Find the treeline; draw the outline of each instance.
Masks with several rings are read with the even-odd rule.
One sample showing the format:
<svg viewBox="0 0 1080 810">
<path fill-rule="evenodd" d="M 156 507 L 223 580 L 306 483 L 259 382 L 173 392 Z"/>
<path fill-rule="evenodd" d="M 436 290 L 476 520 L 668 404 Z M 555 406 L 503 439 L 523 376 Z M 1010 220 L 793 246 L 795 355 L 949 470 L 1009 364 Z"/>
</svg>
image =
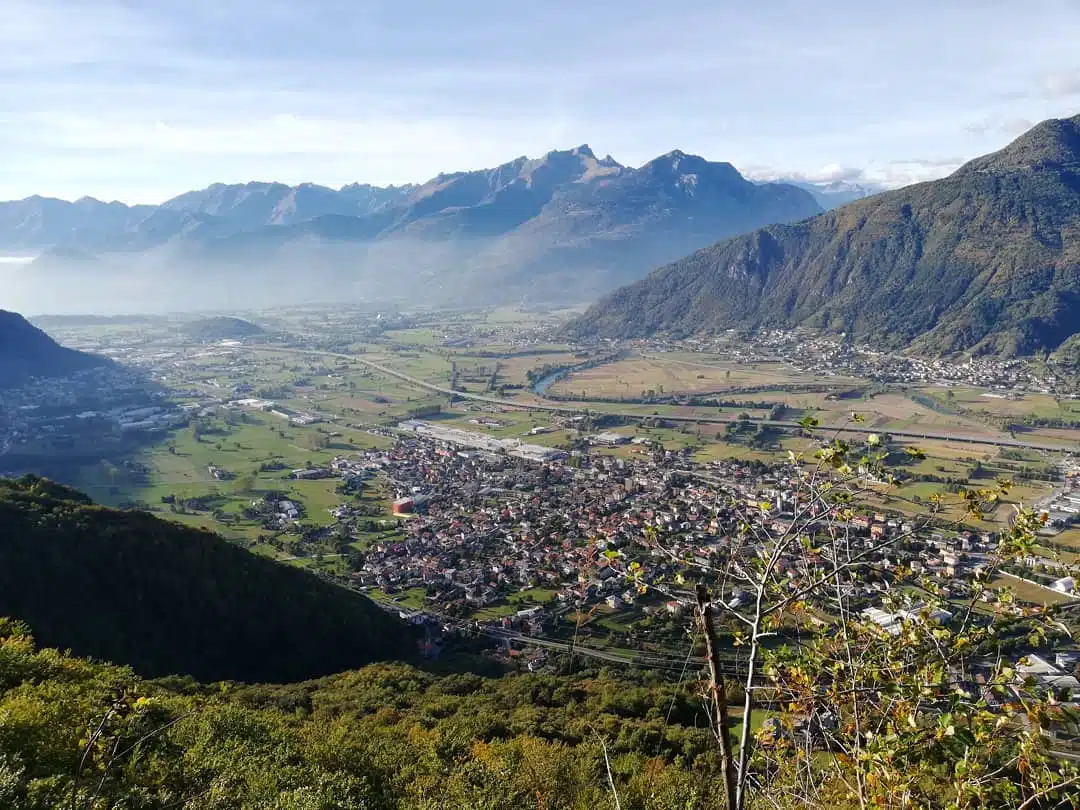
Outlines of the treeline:
<svg viewBox="0 0 1080 810">
<path fill-rule="evenodd" d="M 429 403 L 410 408 L 404 414 L 405 418 L 410 419 L 419 419 L 438 416 L 442 413 L 442 407 L 441 403 Z"/>
<path fill-rule="evenodd" d="M 906 396 L 914 402 L 933 411 L 941 414 L 954 416 L 960 414 L 960 410 L 955 407 L 944 403 L 935 397 L 921 393 L 917 391 L 908 391 Z"/>
<path fill-rule="evenodd" d="M 546 393 L 545 397 L 549 400 L 571 402 L 577 401 L 600 402 L 614 404 L 672 404 L 690 406 L 760 410 L 771 409 L 778 406 L 776 402 L 734 399 L 719 395 L 705 394 L 692 395 L 681 393 L 665 393 L 661 387 L 657 389 L 647 389 L 640 391 L 638 396 L 606 396 L 589 394 L 585 392 L 561 394 Z M 829 386 L 808 384 L 796 386 L 759 386 L 724 390 L 721 394 L 748 394 L 781 391 L 787 394 L 812 393 L 827 393 L 839 400 L 860 398 L 865 394 L 860 388 L 836 392 Z M 785 408 L 791 408 L 787 403 L 778 403 Z M 546 375 L 539 375 L 538 380 Z"/>
<path fill-rule="evenodd" d="M 18 481 L 0 479 L 0 613 L 30 622 L 43 643 L 72 650 L 79 654 L 129 664 L 144 675 L 189 674 L 204 680 L 297 680 L 364 665 L 374 660 L 407 659 L 416 652 L 410 629 L 361 595 L 321 580 L 313 574 L 252 554 L 207 531 L 193 529 L 139 512 L 123 512 L 92 505 L 84 495 L 32 476 Z"/>
<path fill-rule="evenodd" d="M 583 393 L 577 394 L 546 394 L 546 398 L 555 401 L 573 402 L 578 401 L 614 404 L 675 404 L 683 406 L 724 408 L 748 410 L 765 410 L 786 409 L 790 407 L 785 403 L 728 399 L 712 397 L 677 395 L 650 395 L 648 391 L 637 397 L 631 396 L 614 397 L 610 396 L 600 396 Z"/>
<path fill-rule="evenodd" d="M 1028 414 L 1023 417 L 1020 424 L 1025 427 L 1053 428 L 1064 429 L 1075 429 L 1080 428 L 1080 419 L 1070 419 L 1062 417 L 1042 417 L 1032 414 Z"/>
</svg>

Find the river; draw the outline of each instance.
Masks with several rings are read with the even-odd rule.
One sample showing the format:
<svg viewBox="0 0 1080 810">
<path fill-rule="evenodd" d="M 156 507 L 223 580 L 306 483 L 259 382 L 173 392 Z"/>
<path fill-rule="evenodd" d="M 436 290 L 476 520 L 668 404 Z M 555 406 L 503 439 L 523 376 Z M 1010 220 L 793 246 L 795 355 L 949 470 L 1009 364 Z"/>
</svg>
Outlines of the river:
<svg viewBox="0 0 1080 810">
<path fill-rule="evenodd" d="M 547 392 L 554 383 L 567 377 L 570 372 L 569 368 L 552 372 L 533 383 L 531 389 L 535 394 L 542 397 L 546 397 Z"/>
</svg>

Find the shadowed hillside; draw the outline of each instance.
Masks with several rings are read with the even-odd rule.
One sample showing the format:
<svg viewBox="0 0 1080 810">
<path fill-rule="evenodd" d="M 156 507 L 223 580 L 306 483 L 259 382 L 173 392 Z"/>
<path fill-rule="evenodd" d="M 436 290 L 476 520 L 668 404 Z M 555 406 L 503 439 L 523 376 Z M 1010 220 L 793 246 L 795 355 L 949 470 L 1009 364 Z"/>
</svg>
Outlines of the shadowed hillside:
<svg viewBox="0 0 1080 810">
<path fill-rule="evenodd" d="M 73 650 L 77 654 L 131 665 L 143 675 L 189 674 L 202 680 L 293 681 L 352 668 L 377 660 L 408 658 L 416 649 L 409 629 L 363 596 L 326 582 L 309 573 L 255 555 L 231 545 L 217 535 L 167 522 L 144 513 L 119 511 L 95 506 L 82 494 L 42 479 L 30 477 L 17 481 L 0 479 L 0 614 L 31 622 L 41 643 Z"/>
<path fill-rule="evenodd" d="M 17 313 L 0 310 L 0 389 L 16 386 L 30 377 L 62 377 L 84 369 L 107 364 L 107 359 L 62 347 L 44 332 L 32 325 Z"/>
</svg>

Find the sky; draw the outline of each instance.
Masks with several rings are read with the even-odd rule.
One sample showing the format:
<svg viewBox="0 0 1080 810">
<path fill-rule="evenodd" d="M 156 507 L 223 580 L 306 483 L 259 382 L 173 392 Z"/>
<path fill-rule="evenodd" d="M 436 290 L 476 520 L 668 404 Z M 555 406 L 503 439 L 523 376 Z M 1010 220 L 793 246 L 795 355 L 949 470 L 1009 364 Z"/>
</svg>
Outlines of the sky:
<svg viewBox="0 0 1080 810">
<path fill-rule="evenodd" d="M 156 203 L 188 189 L 255 179 L 326 184 L 421 182 L 440 172 L 481 168 L 584 143 L 631 166 L 676 148 L 732 163 L 749 176 L 875 182 L 893 186 L 946 175 L 966 159 L 997 149 L 1040 119 L 1080 114 L 1080 0 L 908 0 L 904 4 L 843 0 L 681 0 L 677 4 L 640 0 L 302 0 L 1 0 L 0 22 L 0 200 L 40 195 Z"/>
</svg>

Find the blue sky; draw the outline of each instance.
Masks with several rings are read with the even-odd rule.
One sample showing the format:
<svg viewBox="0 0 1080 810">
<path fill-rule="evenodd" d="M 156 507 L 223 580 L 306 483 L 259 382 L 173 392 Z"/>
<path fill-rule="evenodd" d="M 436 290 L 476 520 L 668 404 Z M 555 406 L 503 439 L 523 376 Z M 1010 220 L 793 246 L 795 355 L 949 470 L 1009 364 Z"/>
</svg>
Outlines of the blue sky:
<svg viewBox="0 0 1080 810">
<path fill-rule="evenodd" d="M 839 0 L 683 0 L 679 3 L 595 0 L 399 0 L 388 2 L 348 0 L 2 0 L 0 18 L 0 200 L 38 194 L 154 202 L 208 183 L 255 180 L 394 183 L 422 181 L 441 171 L 484 167 L 583 143 L 633 166 L 675 148 L 730 162 L 753 176 L 866 179 L 895 185 L 944 175 L 964 160 L 1001 146 L 1036 121 L 1080 113 L 1080 1 L 915 0 L 885 4 Z"/>
</svg>

